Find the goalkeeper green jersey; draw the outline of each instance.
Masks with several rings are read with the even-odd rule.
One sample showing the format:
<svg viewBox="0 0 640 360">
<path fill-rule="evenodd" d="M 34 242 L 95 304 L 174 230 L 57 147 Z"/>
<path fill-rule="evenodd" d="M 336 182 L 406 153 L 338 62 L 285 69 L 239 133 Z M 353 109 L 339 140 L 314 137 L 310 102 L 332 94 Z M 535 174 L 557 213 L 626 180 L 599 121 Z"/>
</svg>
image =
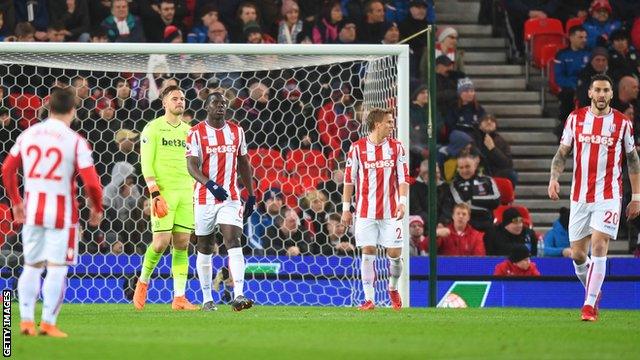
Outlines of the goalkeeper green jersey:
<svg viewBox="0 0 640 360">
<path fill-rule="evenodd" d="M 144 128 L 141 135 L 140 157 L 142 171 L 144 178 L 154 177 L 161 192 L 165 190 L 183 190 L 189 192 L 193 192 L 193 185 L 194 181 L 188 172 L 185 155 L 186 151 L 186 138 L 191 126 L 181 121 L 177 126 L 171 125 L 163 115 L 149 122 Z"/>
</svg>

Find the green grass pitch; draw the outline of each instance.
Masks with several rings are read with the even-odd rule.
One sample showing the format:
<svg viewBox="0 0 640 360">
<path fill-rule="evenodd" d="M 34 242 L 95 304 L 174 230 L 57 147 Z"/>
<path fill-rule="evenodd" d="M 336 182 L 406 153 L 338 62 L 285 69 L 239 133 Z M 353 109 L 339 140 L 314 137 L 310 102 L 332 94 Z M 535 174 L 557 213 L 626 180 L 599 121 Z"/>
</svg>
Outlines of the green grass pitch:
<svg viewBox="0 0 640 360">
<path fill-rule="evenodd" d="M 17 306 L 13 306 L 13 358 L 20 359 L 248 359 L 390 359 L 640 359 L 640 311 L 603 310 L 598 323 L 579 322 L 579 309 L 526 309 L 504 308 L 469 309 L 435 309 L 413 308 L 395 312 L 391 309 L 379 308 L 372 312 L 359 312 L 353 308 L 315 307 L 285 307 L 259 306 L 234 314 L 227 305 L 220 306 L 218 312 L 173 312 L 168 305 L 148 305 L 143 312 L 136 312 L 131 304 L 64 304 L 58 322 L 61 329 L 71 336 L 65 340 L 42 337 L 27 338 L 17 334 L 19 320 Z"/>
</svg>

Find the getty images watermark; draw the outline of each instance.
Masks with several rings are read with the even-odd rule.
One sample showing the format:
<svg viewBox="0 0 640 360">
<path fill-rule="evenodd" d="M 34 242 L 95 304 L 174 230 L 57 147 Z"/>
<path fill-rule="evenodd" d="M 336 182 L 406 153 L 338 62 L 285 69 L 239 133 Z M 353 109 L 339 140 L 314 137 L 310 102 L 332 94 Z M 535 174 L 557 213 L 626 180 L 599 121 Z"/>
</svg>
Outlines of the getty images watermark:
<svg viewBox="0 0 640 360">
<path fill-rule="evenodd" d="M 3 290 L 2 295 L 2 331 L 3 353 L 3 357 L 11 357 L 11 296 L 12 294 L 10 290 Z"/>
</svg>

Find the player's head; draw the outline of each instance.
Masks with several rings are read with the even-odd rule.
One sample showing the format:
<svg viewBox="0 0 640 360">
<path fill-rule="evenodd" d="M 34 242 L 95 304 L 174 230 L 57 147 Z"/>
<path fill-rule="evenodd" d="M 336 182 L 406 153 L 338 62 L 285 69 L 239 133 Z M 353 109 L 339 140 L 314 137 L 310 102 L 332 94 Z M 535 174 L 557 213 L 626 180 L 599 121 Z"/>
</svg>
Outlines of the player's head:
<svg viewBox="0 0 640 360">
<path fill-rule="evenodd" d="M 207 98 L 206 104 L 206 108 L 207 112 L 209 118 L 213 120 L 219 120 L 224 118 L 228 105 L 228 101 L 221 92 L 215 91 L 209 94 Z"/>
<path fill-rule="evenodd" d="M 185 109 L 185 98 L 184 94 L 181 89 L 177 86 L 173 85 L 169 85 L 162 90 L 161 96 L 163 107 L 167 113 L 177 116 L 181 115 Z"/>
<path fill-rule="evenodd" d="M 367 127 L 370 133 L 376 132 L 378 134 L 382 137 L 387 137 L 391 135 L 393 131 L 394 127 L 394 121 L 393 114 L 391 109 L 373 108 L 367 116 L 366 121 Z"/>
<path fill-rule="evenodd" d="M 591 103 L 597 110 L 602 111 L 608 108 L 611 101 L 613 97 L 613 82 L 610 77 L 604 74 L 598 74 L 591 77 L 588 93 L 589 98 L 591 99 Z"/>
<path fill-rule="evenodd" d="M 51 117 L 69 116 L 69 115 L 73 116 L 75 112 L 75 94 L 71 89 L 67 88 L 55 88 L 52 92 L 49 101 L 49 106 Z"/>
</svg>

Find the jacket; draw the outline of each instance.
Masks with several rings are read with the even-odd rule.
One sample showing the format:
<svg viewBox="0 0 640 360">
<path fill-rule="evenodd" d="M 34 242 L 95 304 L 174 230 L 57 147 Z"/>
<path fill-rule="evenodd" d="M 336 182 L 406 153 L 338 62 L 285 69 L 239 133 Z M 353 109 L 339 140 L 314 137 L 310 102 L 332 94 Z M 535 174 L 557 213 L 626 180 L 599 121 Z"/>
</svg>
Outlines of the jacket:
<svg viewBox="0 0 640 360">
<path fill-rule="evenodd" d="M 496 176 L 501 171 L 513 169 L 513 161 L 512 159 L 510 145 L 496 132 L 489 134 L 494 141 L 495 147 L 491 150 L 488 149 L 484 143 L 485 133 L 479 130 L 475 130 L 474 136 L 475 146 L 479 149 L 481 162 L 480 164 L 484 169 L 484 174 L 492 176 Z"/>
<path fill-rule="evenodd" d="M 494 276 L 539 276 L 541 275 L 535 263 L 531 261 L 529 268 L 526 270 L 524 270 L 514 264 L 509 260 L 507 259 L 497 265 L 494 270 Z"/>
<path fill-rule="evenodd" d="M 606 46 L 606 43 L 598 44 L 598 39 L 603 35 L 609 36 L 613 31 L 620 29 L 622 25 L 619 20 L 610 19 L 606 22 L 602 23 L 591 17 L 590 17 L 582 24 L 587 33 L 587 48 L 592 49 L 598 45 L 602 45 Z"/>
<path fill-rule="evenodd" d="M 447 130 L 449 133 L 454 130 L 460 130 L 472 135 L 475 128 L 477 128 L 480 120 L 486 113 L 484 109 L 480 104 L 473 102 L 471 103 L 453 108 L 447 113 L 446 122 Z"/>
<path fill-rule="evenodd" d="M 127 17 L 126 22 L 130 32 L 125 36 L 121 36 L 118 29 L 114 16 L 112 15 L 102 21 L 101 26 L 105 31 L 110 42 L 145 42 L 145 38 L 142 24 L 139 18 L 130 14 Z"/>
<path fill-rule="evenodd" d="M 518 235 L 515 235 L 506 230 L 504 226 L 499 225 L 496 230 L 495 238 L 493 242 L 494 255 L 501 255 L 508 256 L 511 252 L 514 245 L 524 245 L 528 247 L 532 256 L 537 256 L 537 237 L 534 231 L 524 226 L 522 233 Z"/>
<path fill-rule="evenodd" d="M 471 217 L 470 224 L 476 229 L 483 229 L 493 223 L 493 210 L 499 206 L 500 200 L 500 193 L 495 183 L 491 177 L 479 175 L 476 175 L 468 180 L 463 179 L 457 174 L 449 185 L 448 193 L 444 202 L 442 212 L 449 221 L 453 212 L 453 208 L 455 204 L 465 202 L 469 204 L 471 208 Z"/>
<path fill-rule="evenodd" d="M 552 225 L 552 229 L 547 232 L 544 237 L 544 255 L 551 257 L 562 257 L 562 252 L 564 248 L 570 247 L 570 243 L 567 229 L 564 228 L 560 222 L 560 220 L 555 220 Z"/>
<path fill-rule="evenodd" d="M 583 68 L 589 63 L 590 53 L 586 50 L 579 50 L 575 51 L 568 47 L 567 48 L 560 50 L 556 55 L 554 67 L 555 81 L 562 88 L 566 88 L 575 89 L 578 81 L 578 75 Z"/>
<path fill-rule="evenodd" d="M 459 234 L 455 228 L 453 222 L 447 226 L 450 231 L 450 235 L 446 237 L 441 237 L 437 238 L 438 255 L 451 256 L 485 256 L 486 254 L 483 239 L 483 233 L 478 231 L 468 224 L 462 233 Z M 428 250 L 428 240 L 427 242 L 427 252 Z"/>
</svg>

